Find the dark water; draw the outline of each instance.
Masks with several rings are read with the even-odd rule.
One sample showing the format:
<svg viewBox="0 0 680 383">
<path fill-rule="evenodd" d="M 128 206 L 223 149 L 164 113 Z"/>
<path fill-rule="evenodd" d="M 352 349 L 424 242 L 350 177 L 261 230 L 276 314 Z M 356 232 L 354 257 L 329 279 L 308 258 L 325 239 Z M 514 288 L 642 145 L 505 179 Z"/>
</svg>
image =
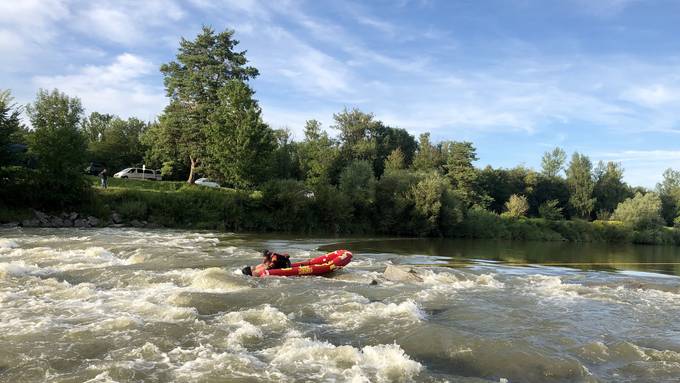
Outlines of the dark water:
<svg viewBox="0 0 680 383">
<path fill-rule="evenodd" d="M 0 382 L 523 382 L 677 382 L 680 375 L 680 282 L 676 263 L 680 254 L 676 248 L 474 241 L 296 238 L 162 230 L 64 229 L 0 230 Z M 267 248 L 289 252 L 294 259 L 309 258 L 340 247 L 354 251 L 355 257 L 350 266 L 330 277 L 252 279 L 239 274 L 240 267 L 259 261 L 258 250 Z M 387 265 L 414 265 L 421 281 L 397 282 L 388 280 L 383 273 Z"/>
<path fill-rule="evenodd" d="M 482 261 L 492 261 L 514 266 L 527 265 L 539 265 L 574 268 L 582 270 L 623 271 L 634 271 L 680 275 L 680 247 L 631 245 L 596 243 L 530 242 L 442 239 L 375 239 L 348 241 L 320 247 L 324 249 L 331 249 L 338 246 L 351 248 L 357 251 L 375 253 L 392 253 L 402 255 L 412 255 L 416 254 L 432 256 L 417 263 L 457 266 L 465 266 Z"/>
</svg>

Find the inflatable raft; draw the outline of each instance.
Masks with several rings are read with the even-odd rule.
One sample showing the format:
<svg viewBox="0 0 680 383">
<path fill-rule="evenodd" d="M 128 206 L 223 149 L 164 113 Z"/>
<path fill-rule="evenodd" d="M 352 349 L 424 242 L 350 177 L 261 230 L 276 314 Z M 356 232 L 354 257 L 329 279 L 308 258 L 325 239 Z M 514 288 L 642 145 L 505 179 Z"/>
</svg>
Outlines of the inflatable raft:
<svg viewBox="0 0 680 383">
<path fill-rule="evenodd" d="M 335 251 L 315 258 L 300 262 L 292 263 L 290 268 L 274 269 L 265 270 L 259 275 L 260 277 L 275 276 L 293 276 L 316 275 L 322 275 L 327 274 L 344 267 L 352 260 L 352 253 L 346 250 L 337 250 Z"/>
</svg>

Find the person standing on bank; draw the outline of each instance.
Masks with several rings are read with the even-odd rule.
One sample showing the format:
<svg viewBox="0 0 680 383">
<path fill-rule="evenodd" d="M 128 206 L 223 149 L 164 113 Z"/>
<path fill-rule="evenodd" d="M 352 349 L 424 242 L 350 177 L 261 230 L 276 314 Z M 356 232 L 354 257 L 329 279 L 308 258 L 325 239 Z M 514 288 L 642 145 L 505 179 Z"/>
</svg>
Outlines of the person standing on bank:
<svg viewBox="0 0 680 383">
<path fill-rule="evenodd" d="M 107 180 L 108 178 L 108 173 L 107 168 L 104 168 L 99 174 L 101 185 L 103 188 L 107 188 L 108 186 Z"/>
</svg>

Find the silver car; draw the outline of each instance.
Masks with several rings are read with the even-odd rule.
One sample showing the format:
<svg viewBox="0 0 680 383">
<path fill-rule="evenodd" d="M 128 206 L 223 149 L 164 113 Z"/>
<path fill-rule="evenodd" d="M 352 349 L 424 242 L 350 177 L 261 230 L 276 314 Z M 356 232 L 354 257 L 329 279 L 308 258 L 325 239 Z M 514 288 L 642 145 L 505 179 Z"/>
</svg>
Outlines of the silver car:
<svg viewBox="0 0 680 383">
<path fill-rule="evenodd" d="M 113 175 L 114 178 L 129 179 L 157 180 L 162 180 L 160 170 L 145 169 L 139 168 L 127 168 L 118 172 Z"/>
</svg>

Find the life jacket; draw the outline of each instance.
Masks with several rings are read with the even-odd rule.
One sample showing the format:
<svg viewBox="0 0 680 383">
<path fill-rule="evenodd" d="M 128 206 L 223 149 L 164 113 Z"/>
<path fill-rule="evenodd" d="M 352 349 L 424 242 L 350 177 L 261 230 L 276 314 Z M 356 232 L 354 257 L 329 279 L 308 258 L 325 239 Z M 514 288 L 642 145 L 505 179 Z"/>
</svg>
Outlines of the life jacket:
<svg viewBox="0 0 680 383">
<path fill-rule="evenodd" d="M 271 253 L 268 261 L 264 263 L 259 264 L 252 268 L 252 276 L 259 276 L 267 270 L 274 269 L 291 268 L 291 263 L 288 254 Z"/>
<path fill-rule="evenodd" d="M 271 257 L 270 258 L 270 264 L 269 269 L 274 269 L 289 268 L 291 267 L 291 263 L 288 254 L 282 254 L 272 253 Z"/>
</svg>

